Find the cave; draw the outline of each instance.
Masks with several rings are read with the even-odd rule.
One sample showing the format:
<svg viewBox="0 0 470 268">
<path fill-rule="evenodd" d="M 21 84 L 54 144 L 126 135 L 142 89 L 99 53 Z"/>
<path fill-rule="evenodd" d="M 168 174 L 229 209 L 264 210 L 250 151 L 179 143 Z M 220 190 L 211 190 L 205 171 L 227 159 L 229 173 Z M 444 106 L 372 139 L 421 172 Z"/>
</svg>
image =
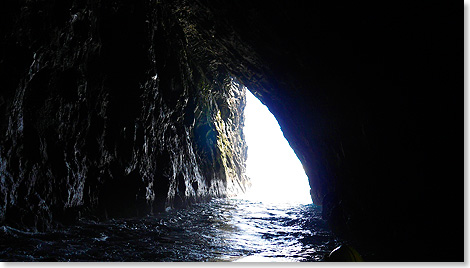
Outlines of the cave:
<svg viewBox="0 0 470 268">
<path fill-rule="evenodd" d="M 244 121 L 243 132 L 247 146 L 246 173 L 251 185 L 239 198 L 246 198 L 253 201 L 281 203 L 311 204 L 310 187 L 304 169 L 297 156 L 285 138 L 277 121 L 266 106 L 265 106 L 248 90 L 246 90 L 246 104 L 244 112 L 245 119 Z M 289 183 L 284 183 L 287 179 Z"/>
<path fill-rule="evenodd" d="M 173 1 L 87 0 L 13 0 L 0 3 L 0 221 L 4 238 L 6 227 L 36 233 L 58 230 L 85 218 L 104 220 L 142 217 L 206 202 L 214 198 L 229 197 L 244 192 L 250 183 L 245 173 L 247 147 L 241 131 L 246 87 L 270 109 L 302 164 L 308 177 L 313 203 L 321 207 L 322 215 L 336 237 L 363 252 L 366 261 L 463 261 L 463 208 L 462 181 L 456 180 L 457 118 L 456 70 L 457 48 L 452 29 L 457 29 L 457 16 L 445 7 L 431 3 L 340 3 L 279 1 L 177 0 Z"/>
</svg>

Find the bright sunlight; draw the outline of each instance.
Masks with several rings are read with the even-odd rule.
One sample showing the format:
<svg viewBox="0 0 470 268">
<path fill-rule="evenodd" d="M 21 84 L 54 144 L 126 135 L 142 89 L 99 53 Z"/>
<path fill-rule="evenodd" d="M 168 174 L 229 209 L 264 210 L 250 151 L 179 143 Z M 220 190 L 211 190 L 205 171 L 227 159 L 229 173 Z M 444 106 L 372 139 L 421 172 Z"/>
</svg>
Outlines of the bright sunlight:
<svg viewBox="0 0 470 268">
<path fill-rule="evenodd" d="M 247 192 L 244 198 L 255 201 L 265 202 L 286 203 L 296 203 L 307 204 L 312 203 L 309 191 L 310 187 L 308 183 L 308 179 L 301 163 L 283 135 L 278 123 L 267 107 L 260 102 L 252 93 L 247 90 L 247 98 L 245 112 L 245 123 L 244 132 L 246 141 L 248 146 L 247 175 L 251 178 L 252 186 Z"/>
</svg>

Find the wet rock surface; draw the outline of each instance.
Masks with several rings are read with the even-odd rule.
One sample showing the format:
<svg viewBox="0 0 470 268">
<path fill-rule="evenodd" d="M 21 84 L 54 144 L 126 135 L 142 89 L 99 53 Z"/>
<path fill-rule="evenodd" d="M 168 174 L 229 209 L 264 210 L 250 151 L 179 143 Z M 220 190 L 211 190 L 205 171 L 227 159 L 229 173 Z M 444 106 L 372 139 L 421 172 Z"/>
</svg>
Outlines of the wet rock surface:
<svg viewBox="0 0 470 268">
<path fill-rule="evenodd" d="M 71 1 L 67 2 L 28 1 L 19 6 L 8 6 L 9 19 L 6 32 L 2 32 L 2 75 L 2 97 L 1 154 L 1 222 L 15 227 L 45 230 L 56 225 L 73 222 L 81 214 L 104 218 L 142 216 L 174 207 L 183 207 L 191 203 L 235 194 L 245 189 L 247 180 L 244 174 L 246 150 L 242 132 L 245 88 L 239 85 L 225 72 L 217 76 L 206 76 L 190 57 L 194 51 L 185 44 L 183 28 L 172 14 L 172 9 L 164 4 L 152 3 Z"/>
<path fill-rule="evenodd" d="M 0 222 L 20 228 L 46 229 L 75 220 L 80 215 L 93 215 L 104 218 L 142 215 L 244 190 L 247 180 L 243 176 L 246 147 L 239 129 L 243 119 L 243 84 L 266 104 L 278 120 L 287 139 L 303 164 L 309 178 L 314 202 L 323 206 L 323 215 L 336 235 L 356 246 L 374 252 L 370 260 L 462 260 L 462 184 L 456 179 L 457 117 L 456 71 L 451 68 L 458 55 L 450 29 L 457 27 L 456 17 L 440 6 L 406 4 L 362 5 L 355 3 L 329 5 L 283 1 L 94 1 L 71 1 L 9 1 L 1 4 L 0 105 Z"/>
</svg>

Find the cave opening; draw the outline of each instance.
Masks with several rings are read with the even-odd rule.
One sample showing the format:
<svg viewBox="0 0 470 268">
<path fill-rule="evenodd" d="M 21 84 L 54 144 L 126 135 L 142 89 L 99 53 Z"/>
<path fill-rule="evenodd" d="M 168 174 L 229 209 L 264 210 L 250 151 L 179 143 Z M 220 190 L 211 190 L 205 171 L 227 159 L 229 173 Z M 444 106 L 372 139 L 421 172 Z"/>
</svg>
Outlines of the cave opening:
<svg viewBox="0 0 470 268">
<path fill-rule="evenodd" d="M 243 129 L 248 149 L 248 156 L 246 164 L 246 173 L 251 182 L 251 186 L 243 196 L 243 198 L 258 202 L 300 204 L 311 204 L 310 188 L 306 174 L 300 161 L 284 136 L 278 122 L 275 117 L 263 103 L 248 90 L 246 90 L 245 124 Z"/>
</svg>

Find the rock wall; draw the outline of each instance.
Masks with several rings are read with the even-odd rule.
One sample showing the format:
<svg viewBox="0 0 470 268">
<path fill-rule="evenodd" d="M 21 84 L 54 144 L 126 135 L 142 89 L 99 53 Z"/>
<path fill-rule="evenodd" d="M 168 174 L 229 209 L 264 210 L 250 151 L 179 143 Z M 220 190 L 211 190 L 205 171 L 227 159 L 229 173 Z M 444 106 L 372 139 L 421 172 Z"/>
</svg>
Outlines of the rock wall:
<svg viewBox="0 0 470 268">
<path fill-rule="evenodd" d="M 301 161 L 308 175 L 314 202 L 323 206 L 324 217 L 338 236 L 352 244 L 370 260 L 462 260 L 462 182 L 456 179 L 458 142 L 456 121 L 461 115 L 457 103 L 455 59 L 459 58 L 455 36 L 451 34 L 457 26 L 457 16 L 445 7 L 427 3 L 376 3 L 372 4 L 280 1 L 222 0 L 165 1 L 89 0 L 60 1 L 27 0 L 23 1 L 3 1 L 1 5 L 0 104 L 0 131 L 1 221 L 9 224 L 45 228 L 56 221 L 69 221 L 79 212 L 102 216 L 141 215 L 153 210 L 177 206 L 243 189 L 246 179 L 241 175 L 246 151 L 240 131 L 243 88 L 238 83 L 247 86 L 276 116 L 287 139 Z"/>
<path fill-rule="evenodd" d="M 198 52 L 186 43 L 184 29 L 173 14 L 173 8 L 164 3 L 136 1 L 78 1 L 32 1 L 3 3 L 0 66 L 2 76 L 0 98 L 1 117 L 0 134 L 0 223 L 35 230 L 45 230 L 60 224 L 73 222 L 79 216 L 95 216 L 100 218 L 138 216 L 174 207 L 182 207 L 194 202 L 235 194 L 245 189 L 247 182 L 245 175 L 246 146 L 242 133 L 245 90 L 226 71 L 216 76 L 205 75 L 209 67 L 197 65 Z"/>
</svg>

